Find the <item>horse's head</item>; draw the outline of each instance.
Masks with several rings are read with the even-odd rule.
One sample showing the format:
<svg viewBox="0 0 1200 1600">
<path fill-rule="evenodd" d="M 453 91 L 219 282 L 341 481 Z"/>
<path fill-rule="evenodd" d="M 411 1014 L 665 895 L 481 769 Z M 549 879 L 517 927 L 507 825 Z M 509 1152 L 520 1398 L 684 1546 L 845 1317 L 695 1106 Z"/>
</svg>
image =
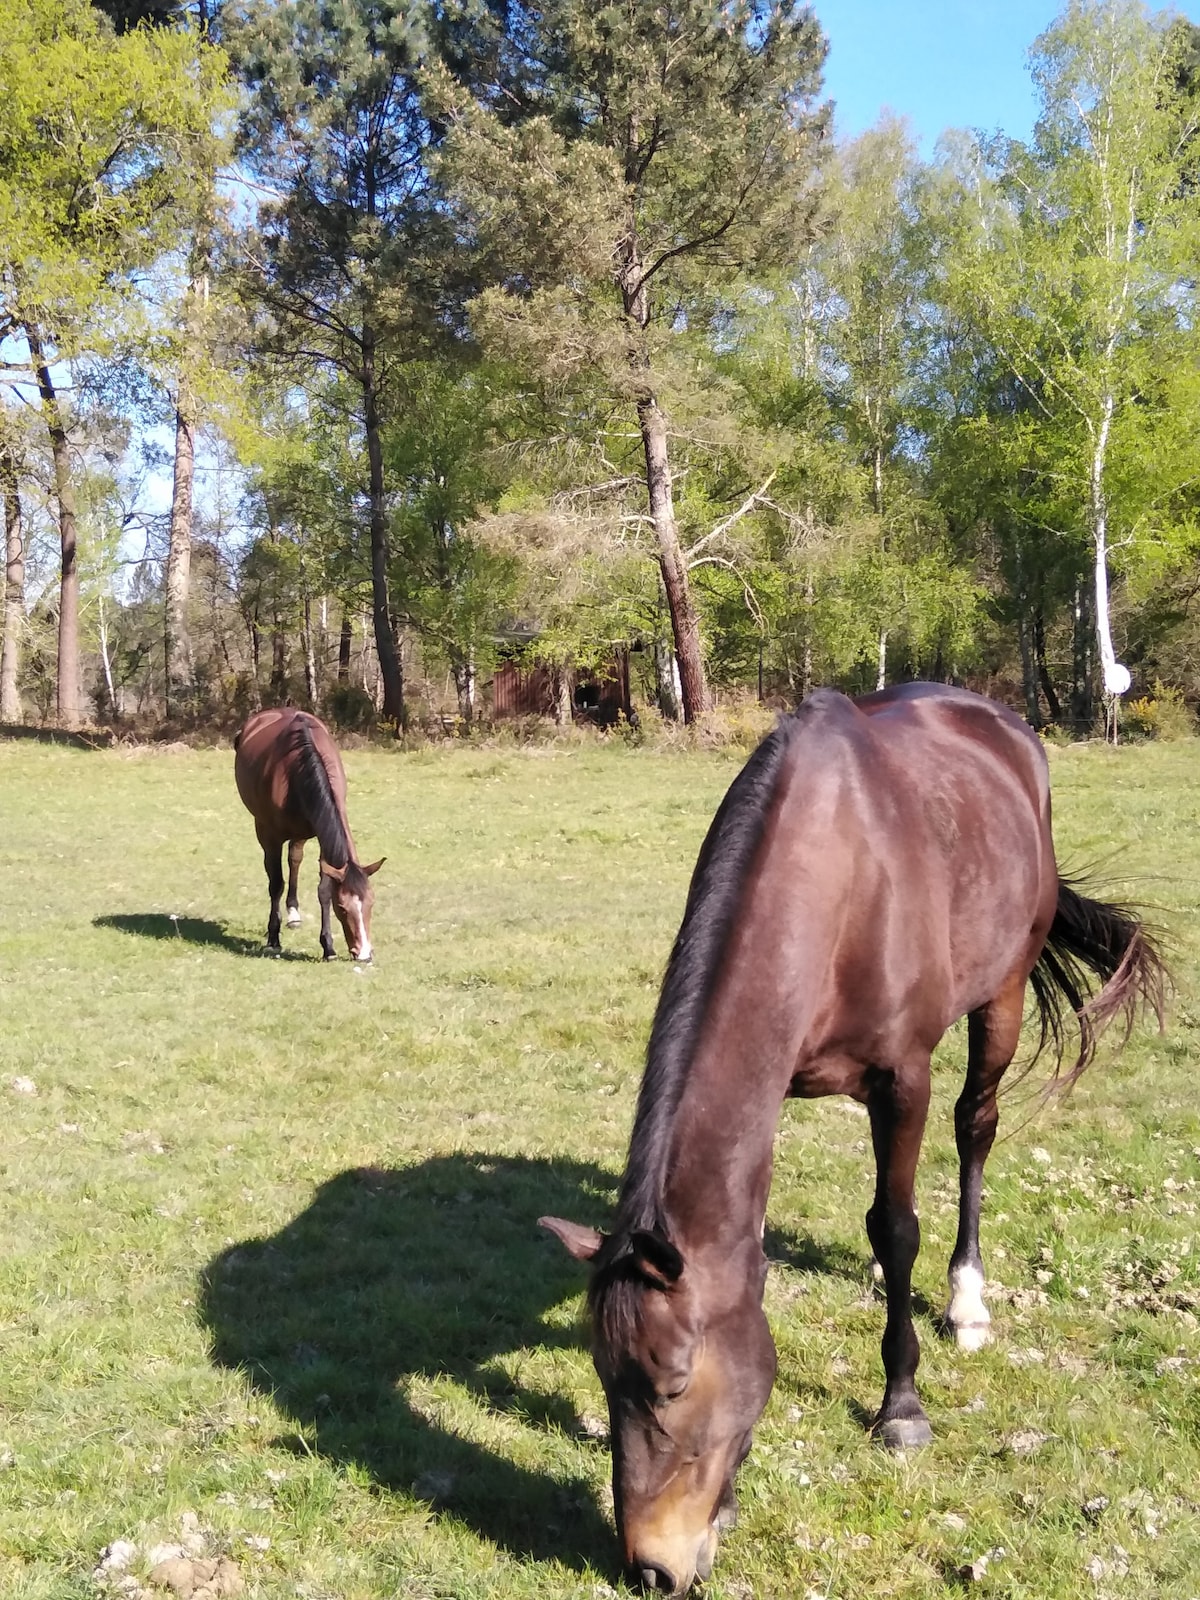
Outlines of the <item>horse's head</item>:
<svg viewBox="0 0 1200 1600">
<path fill-rule="evenodd" d="M 332 907 L 343 929 L 352 960 L 366 962 L 372 959 L 370 924 L 374 893 L 370 880 L 386 858 L 382 858 L 373 864 L 362 866 L 352 860 L 342 867 L 335 867 L 322 860 L 320 872 L 332 882 Z"/>
<path fill-rule="evenodd" d="M 750 1447 L 752 1429 L 766 1405 L 776 1370 L 775 1349 L 761 1304 L 766 1262 L 761 1255 L 689 1263 L 661 1230 L 641 1230 L 607 1239 L 595 1231 L 553 1218 L 541 1219 L 577 1259 L 595 1262 L 590 1295 L 594 1361 L 608 1400 L 613 1461 L 614 1507 L 625 1568 L 631 1580 L 645 1588 L 680 1595 L 711 1571 L 720 1531 L 736 1518 L 733 1478 Z"/>
</svg>

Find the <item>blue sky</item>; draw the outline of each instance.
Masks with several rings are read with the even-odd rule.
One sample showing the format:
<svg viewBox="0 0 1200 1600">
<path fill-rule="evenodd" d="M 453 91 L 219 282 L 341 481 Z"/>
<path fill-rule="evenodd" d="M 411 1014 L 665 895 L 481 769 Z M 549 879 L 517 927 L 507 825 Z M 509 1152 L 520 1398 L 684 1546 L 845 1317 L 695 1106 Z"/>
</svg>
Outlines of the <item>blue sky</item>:
<svg viewBox="0 0 1200 1600">
<path fill-rule="evenodd" d="M 1050 0 L 850 0 L 813 0 L 813 7 L 830 44 L 825 76 L 825 94 L 836 101 L 836 135 L 853 137 L 874 123 L 885 106 L 907 117 L 927 156 L 938 137 L 947 127 L 969 127 L 1025 139 L 1031 133 L 1036 109 L 1025 59 L 1029 47 L 1062 9 Z M 1200 0 L 1171 7 L 1200 21 Z"/>
</svg>

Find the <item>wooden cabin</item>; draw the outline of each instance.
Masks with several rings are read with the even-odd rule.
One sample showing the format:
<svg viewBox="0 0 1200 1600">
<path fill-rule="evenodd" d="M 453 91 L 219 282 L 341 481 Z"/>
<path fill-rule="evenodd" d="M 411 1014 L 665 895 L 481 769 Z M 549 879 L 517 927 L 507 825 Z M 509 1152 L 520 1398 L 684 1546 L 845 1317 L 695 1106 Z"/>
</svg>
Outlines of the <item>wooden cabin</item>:
<svg viewBox="0 0 1200 1600">
<path fill-rule="evenodd" d="M 615 646 L 596 672 L 568 668 L 567 684 L 573 720 L 605 727 L 615 726 L 622 712 L 629 720 L 634 720 L 630 683 L 629 646 Z M 497 721 L 528 716 L 555 716 L 556 675 L 543 665 L 524 665 L 511 656 L 499 661 L 487 692 L 492 718 Z"/>
</svg>

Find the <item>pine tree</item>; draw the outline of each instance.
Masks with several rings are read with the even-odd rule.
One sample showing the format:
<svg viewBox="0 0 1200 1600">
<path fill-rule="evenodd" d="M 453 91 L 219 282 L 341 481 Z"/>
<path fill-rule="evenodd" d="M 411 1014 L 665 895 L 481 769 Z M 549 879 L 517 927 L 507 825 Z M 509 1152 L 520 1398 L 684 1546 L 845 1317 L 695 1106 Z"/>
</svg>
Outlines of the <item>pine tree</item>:
<svg viewBox="0 0 1200 1600">
<path fill-rule="evenodd" d="M 383 715 L 399 725 L 405 713 L 397 617 L 391 593 L 389 508 L 382 443 L 389 361 L 420 346 L 437 312 L 442 253 L 451 254 L 447 221 L 427 171 L 427 158 L 436 134 L 425 113 L 417 74 L 428 43 L 421 9 L 385 0 L 350 0 L 333 7 L 309 0 L 282 6 L 267 0 L 247 0 L 223 13 L 224 38 L 253 96 L 243 119 L 240 149 L 265 197 L 248 254 L 248 279 L 259 316 L 259 349 L 299 371 L 335 370 L 350 380 L 358 396 L 358 422 L 365 447 L 375 640 L 384 684 Z"/>
<path fill-rule="evenodd" d="M 824 119 L 812 110 L 826 46 L 811 11 L 794 0 L 686 0 L 672 5 L 554 0 L 538 9 L 510 14 L 509 51 L 497 51 L 505 92 L 484 97 L 443 89 L 451 123 L 450 177 L 473 239 L 497 281 L 481 309 L 481 325 L 546 365 L 583 360 L 604 371 L 611 393 L 637 414 L 649 516 L 678 659 L 685 719 L 691 722 L 707 708 L 709 697 L 698 619 L 677 525 L 667 404 L 672 333 L 686 318 L 688 301 L 741 272 L 787 258 L 810 223 L 810 176 Z"/>
</svg>

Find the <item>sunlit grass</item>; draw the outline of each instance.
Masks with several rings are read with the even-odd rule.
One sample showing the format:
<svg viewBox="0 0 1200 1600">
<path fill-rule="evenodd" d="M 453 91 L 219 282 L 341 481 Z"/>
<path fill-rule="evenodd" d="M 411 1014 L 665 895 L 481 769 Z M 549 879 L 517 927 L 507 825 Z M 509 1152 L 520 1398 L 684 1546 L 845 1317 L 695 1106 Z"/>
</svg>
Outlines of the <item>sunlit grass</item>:
<svg viewBox="0 0 1200 1600">
<path fill-rule="evenodd" d="M 147 1550 L 193 1527 L 209 1552 L 227 1550 L 262 1600 L 382 1600 L 386 1596 L 593 1596 L 615 1582 L 599 1389 L 580 1338 L 578 1271 L 534 1225 L 543 1210 L 603 1223 L 620 1169 L 650 1016 L 697 847 L 735 760 L 628 750 L 350 752 L 350 820 L 365 855 L 381 856 L 372 969 L 318 962 L 313 861 L 301 881 L 306 926 L 283 936 L 291 960 L 261 959 L 266 879 L 226 752 L 96 753 L 0 744 L 0 1106 L 5 1118 L 0 1264 L 0 1588 L 15 1600 L 95 1596 L 99 1554 L 116 1538 Z M 1195 912 L 1200 901 L 1200 745 L 1051 751 L 1059 848 L 1069 863 L 1102 862 L 1115 892 L 1153 903 L 1176 943 L 1180 993 L 1166 1035 L 1139 1033 L 1120 1061 L 1103 1058 L 1073 1096 L 997 1147 L 989 1168 L 984 1237 L 998 1341 L 963 1358 L 921 1316 L 923 1393 L 937 1440 L 920 1456 L 893 1459 L 866 1440 L 861 1420 L 879 1400 L 881 1308 L 870 1285 L 862 1223 L 871 1183 L 866 1121 L 845 1101 L 786 1107 L 770 1214 L 768 1307 L 780 1349 L 780 1377 L 742 1481 L 743 1523 L 721 1550 L 713 1596 L 1108 1595 L 1200 1595 L 1200 1283 L 1194 1246 L 1200 1159 Z M 933 1313 L 941 1307 L 956 1195 L 949 1111 L 961 1074 L 958 1037 L 942 1048 L 919 1191 L 924 1239 L 916 1285 Z M 1028 1086 L 1004 1105 L 1009 1129 L 1038 1109 Z"/>
</svg>

